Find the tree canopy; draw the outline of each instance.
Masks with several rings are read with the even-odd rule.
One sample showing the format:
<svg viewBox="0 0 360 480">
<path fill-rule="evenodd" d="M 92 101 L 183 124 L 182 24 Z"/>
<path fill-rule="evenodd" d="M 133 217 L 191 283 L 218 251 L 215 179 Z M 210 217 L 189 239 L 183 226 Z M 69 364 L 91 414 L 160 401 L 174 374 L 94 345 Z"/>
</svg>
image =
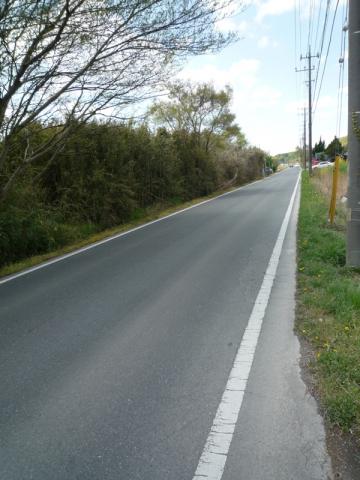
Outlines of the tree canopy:
<svg viewBox="0 0 360 480">
<path fill-rule="evenodd" d="M 88 120 L 96 115 L 121 116 L 122 109 L 132 103 L 144 99 L 161 82 L 167 79 L 173 65 L 187 55 L 202 53 L 220 48 L 232 40 L 232 34 L 224 35 L 213 27 L 235 0 L 178 0 L 174 2 L 162 0 L 5 0 L 0 3 L 0 173 L 3 185 L 0 193 L 5 194 L 14 178 L 30 163 L 62 145 L 74 125 L 74 118 L 77 122 Z M 46 141 L 35 146 L 30 127 L 34 121 L 50 126 L 55 124 L 58 128 L 52 130 Z M 9 164 L 9 153 L 18 143 L 20 134 L 25 145 L 17 164 Z"/>
<path fill-rule="evenodd" d="M 340 155 L 344 152 L 344 148 L 342 144 L 339 139 L 335 136 L 333 140 L 329 144 L 325 150 L 325 153 L 333 160 L 334 160 L 336 155 Z"/>
<path fill-rule="evenodd" d="M 230 105 L 232 97 L 232 90 L 228 85 L 222 90 L 216 91 L 213 85 L 208 83 L 198 84 L 192 84 L 189 82 L 177 82 L 170 85 L 169 90 L 169 100 L 155 102 L 151 108 L 150 112 L 157 123 L 166 127 L 171 131 L 179 130 L 183 130 L 196 136 L 203 145 L 207 152 L 213 143 L 218 146 L 222 141 L 235 142 L 241 147 L 246 144 L 246 140 L 239 127 L 235 122 L 235 116 L 230 110 Z"/>
<path fill-rule="evenodd" d="M 320 136 L 319 142 L 315 143 L 315 145 L 313 149 L 313 154 L 319 153 L 323 153 L 325 150 L 325 142 Z"/>
</svg>

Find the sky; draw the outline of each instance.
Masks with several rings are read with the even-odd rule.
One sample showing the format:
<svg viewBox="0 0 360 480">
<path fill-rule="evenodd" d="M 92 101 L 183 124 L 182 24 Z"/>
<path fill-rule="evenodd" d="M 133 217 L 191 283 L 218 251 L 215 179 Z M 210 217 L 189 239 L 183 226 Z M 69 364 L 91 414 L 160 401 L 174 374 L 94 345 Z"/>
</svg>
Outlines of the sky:
<svg viewBox="0 0 360 480">
<path fill-rule="evenodd" d="M 230 15 L 216 24 L 220 31 L 234 30 L 240 35 L 240 40 L 215 54 L 201 56 L 190 59 L 178 75 L 180 78 L 197 82 L 212 82 L 217 89 L 230 85 L 234 92 L 231 110 L 236 114 L 236 120 L 250 143 L 267 151 L 272 155 L 294 150 L 302 142 L 303 130 L 303 108 L 308 106 L 308 89 L 305 83 L 308 73 L 294 71 L 308 67 L 307 61 L 300 59 L 300 55 L 307 55 L 309 42 L 314 55 L 321 52 L 320 48 L 325 17 L 327 0 L 242 0 L 247 4 L 242 12 Z M 328 143 L 337 135 L 346 135 L 347 122 L 347 37 L 343 32 L 343 26 L 346 22 L 346 0 L 330 0 L 328 19 L 321 57 L 312 59 L 315 69 L 312 73 L 314 79 L 320 65 L 314 98 L 318 98 L 313 121 L 313 142 L 318 141 L 320 136 Z M 342 37 L 346 37 L 343 89 L 339 78 Z M 321 90 L 319 88 L 337 2 L 338 6 Z M 313 90 L 316 82 L 312 82 Z"/>
</svg>

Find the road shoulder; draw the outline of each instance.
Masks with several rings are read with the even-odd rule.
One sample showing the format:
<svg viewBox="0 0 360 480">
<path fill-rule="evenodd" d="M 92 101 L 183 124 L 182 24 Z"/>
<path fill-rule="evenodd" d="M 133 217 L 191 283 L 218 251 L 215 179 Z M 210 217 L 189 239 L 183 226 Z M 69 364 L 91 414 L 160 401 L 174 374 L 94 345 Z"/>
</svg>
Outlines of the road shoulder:
<svg viewBox="0 0 360 480">
<path fill-rule="evenodd" d="M 326 480 L 332 477 L 330 456 L 327 454 L 325 428 L 315 400 L 302 380 L 300 368 L 300 344 L 294 332 L 295 310 L 296 240 L 296 233 L 299 198 L 298 193 L 282 253 L 253 365 L 224 475 L 224 480 L 241 477 L 250 480 L 269 480 L 275 478 L 279 480 L 301 480 L 305 479 Z"/>
</svg>

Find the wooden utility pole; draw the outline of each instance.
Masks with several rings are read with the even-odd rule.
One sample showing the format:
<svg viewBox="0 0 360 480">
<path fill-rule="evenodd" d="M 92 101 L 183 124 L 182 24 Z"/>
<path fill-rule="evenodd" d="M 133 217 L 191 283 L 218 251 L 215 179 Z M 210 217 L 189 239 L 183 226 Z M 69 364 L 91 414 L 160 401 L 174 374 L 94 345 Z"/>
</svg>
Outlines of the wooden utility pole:
<svg viewBox="0 0 360 480">
<path fill-rule="evenodd" d="M 297 72 L 308 72 L 308 158 L 309 174 L 312 175 L 312 156 L 313 158 L 312 151 L 312 71 L 316 68 L 312 64 L 312 59 L 320 57 L 317 55 L 311 55 L 311 48 L 309 44 L 307 55 L 305 57 L 301 55 L 300 60 L 308 60 L 308 68 L 300 69 L 296 69 Z"/>
<path fill-rule="evenodd" d="M 304 155 L 303 168 L 306 169 L 306 163 L 307 165 L 306 158 L 307 160 L 306 153 L 306 107 L 304 107 L 304 125 L 303 142 Z"/>
<path fill-rule="evenodd" d="M 348 130 L 348 150 L 349 172 L 348 203 L 347 240 L 347 265 L 356 267 L 360 267 L 360 4 L 359 0 L 350 0 L 349 5 L 349 71 Z"/>
</svg>

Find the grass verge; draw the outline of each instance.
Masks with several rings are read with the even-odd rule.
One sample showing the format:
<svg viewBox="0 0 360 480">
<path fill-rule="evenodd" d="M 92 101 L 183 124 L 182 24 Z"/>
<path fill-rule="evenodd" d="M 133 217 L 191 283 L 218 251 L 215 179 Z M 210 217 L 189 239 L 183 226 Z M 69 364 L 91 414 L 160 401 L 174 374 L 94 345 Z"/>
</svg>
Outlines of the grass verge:
<svg viewBox="0 0 360 480">
<path fill-rule="evenodd" d="M 0 278 L 13 274 L 40 264 L 56 257 L 61 256 L 115 235 L 132 229 L 175 212 L 194 205 L 209 199 L 214 198 L 224 193 L 235 190 L 240 187 L 239 186 L 225 188 L 212 193 L 212 194 L 185 202 L 176 202 L 172 204 L 159 204 L 143 210 L 131 222 L 90 235 L 74 243 L 65 246 L 59 249 L 34 256 L 6 265 L 0 268 Z"/>
<path fill-rule="evenodd" d="M 344 431 L 351 432 L 359 441 L 360 437 L 360 271 L 345 266 L 345 215 L 339 215 L 336 225 L 330 226 L 327 221 L 328 215 L 328 198 L 318 191 L 313 180 L 304 172 L 302 178 L 302 191 L 298 229 L 297 332 L 310 343 L 315 353 L 310 367 L 315 376 L 321 401 L 326 417 L 332 424 L 340 427 Z"/>
</svg>

